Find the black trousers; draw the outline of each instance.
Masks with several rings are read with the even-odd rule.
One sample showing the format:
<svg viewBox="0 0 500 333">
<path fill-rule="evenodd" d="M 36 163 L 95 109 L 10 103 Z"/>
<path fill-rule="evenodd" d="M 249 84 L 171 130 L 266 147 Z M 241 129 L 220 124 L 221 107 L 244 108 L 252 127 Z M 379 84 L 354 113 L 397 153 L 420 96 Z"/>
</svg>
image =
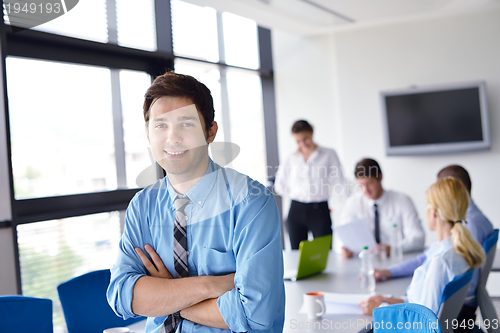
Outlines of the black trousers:
<svg viewBox="0 0 500 333">
<path fill-rule="evenodd" d="M 311 203 L 303 203 L 292 200 L 287 221 L 287 228 L 289 235 L 292 249 L 298 249 L 301 241 L 307 239 L 309 230 L 313 233 L 314 238 L 332 234 L 332 222 L 329 209 L 327 202 Z"/>
</svg>

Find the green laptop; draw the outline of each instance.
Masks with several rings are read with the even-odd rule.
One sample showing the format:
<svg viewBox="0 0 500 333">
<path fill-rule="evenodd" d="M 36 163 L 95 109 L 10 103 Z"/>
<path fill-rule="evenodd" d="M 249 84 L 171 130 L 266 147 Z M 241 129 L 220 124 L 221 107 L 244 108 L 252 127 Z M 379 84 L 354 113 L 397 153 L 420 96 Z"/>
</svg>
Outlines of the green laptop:
<svg viewBox="0 0 500 333">
<path fill-rule="evenodd" d="M 321 272 L 326 268 L 328 256 L 332 242 L 332 235 L 325 235 L 327 236 L 318 237 L 311 241 L 301 241 L 299 245 L 299 257 L 297 270 L 289 271 L 285 272 L 284 279 L 295 281 Z"/>
</svg>

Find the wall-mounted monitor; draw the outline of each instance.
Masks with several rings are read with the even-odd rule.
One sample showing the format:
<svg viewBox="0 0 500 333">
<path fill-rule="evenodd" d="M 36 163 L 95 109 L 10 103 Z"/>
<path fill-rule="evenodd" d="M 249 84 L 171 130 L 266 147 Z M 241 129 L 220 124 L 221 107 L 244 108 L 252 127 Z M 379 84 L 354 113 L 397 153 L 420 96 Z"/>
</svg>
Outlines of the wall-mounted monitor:
<svg viewBox="0 0 500 333">
<path fill-rule="evenodd" d="M 381 92 L 382 108 L 385 137 L 386 151 L 388 156 L 415 155 L 422 155 L 456 153 L 489 149 L 491 145 L 489 120 L 486 93 L 486 86 L 484 82 L 468 82 L 470 83 L 453 84 L 437 86 L 415 87 L 398 90 Z"/>
</svg>

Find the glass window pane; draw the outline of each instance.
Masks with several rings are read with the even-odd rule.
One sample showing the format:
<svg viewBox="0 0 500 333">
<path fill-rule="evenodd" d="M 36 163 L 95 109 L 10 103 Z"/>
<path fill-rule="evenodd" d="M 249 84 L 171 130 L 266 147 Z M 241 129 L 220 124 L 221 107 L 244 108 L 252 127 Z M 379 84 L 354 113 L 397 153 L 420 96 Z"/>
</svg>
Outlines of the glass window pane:
<svg viewBox="0 0 500 333">
<path fill-rule="evenodd" d="M 113 130 L 111 100 L 110 71 L 105 68 L 8 57 L 6 63 L 10 124 L 15 195 L 16 199 L 63 195 L 117 189 L 117 182 Z"/>
<path fill-rule="evenodd" d="M 235 14 L 225 12 L 222 16 L 224 36 L 225 58 L 227 64 L 242 67 L 254 69 L 258 69 L 260 64 L 259 58 L 258 35 L 258 30 L 256 22 L 250 19 L 235 15 Z"/>
<path fill-rule="evenodd" d="M 53 320 L 55 328 L 65 326 L 64 318 L 56 289 L 59 284 L 72 278 L 91 271 L 111 268 L 114 264 L 118 255 L 120 233 L 120 219 L 119 212 L 111 212 L 70 218 L 18 225 L 17 229 L 22 288 L 23 295 L 51 299 L 53 303 Z"/>
<path fill-rule="evenodd" d="M 147 89 L 151 84 L 151 78 L 148 73 L 126 70 L 120 70 L 120 85 L 124 135 L 125 155 L 127 186 L 130 188 L 142 187 L 137 183 L 137 178 L 144 170 L 153 165 L 148 150 L 149 145 L 145 131 L 145 121 L 143 115 L 143 111 L 144 95 Z"/>
<path fill-rule="evenodd" d="M 156 51 L 157 47 L 156 42 L 156 32 L 154 6 L 154 0 L 141 0 L 140 2 L 130 1 L 120 1 L 116 0 L 117 22 L 118 45 L 151 51 Z"/>
<path fill-rule="evenodd" d="M 48 22 L 37 26 L 32 29 L 51 33 L 106 43 L 108 41 L 107 18 L 106 0 L 81 0 L 73 8 L 66 13 Z M 33 21 L 43 22 L 43 16 L 41 15 L 40 8 L 48 11 L 48 8 L 38 6 L 33 15 L 28 15 L 23 11 L 23 17 L 18 16 L 11 18 L 14 23 L 23 22 L 31 26 Z M 9 25 L 10 22 L 4 3 L 4 19 Z M 57 8 L 55 4 L 51 3 L 50 9 L 55 11 Z M 11 16 L 14 16 L 14 4 L 11 7 Z M 74 1 L 65 1 L 68 7 Z M 29 4 L 29 1 L 21 0 L 19 3 L 25 2 Z M 13 4 L 17 1 L 8 1 Z M 23 24 L 14 24 L 24 26 Z M 48 3 L 45 0 L 44 4 Z"/>
<path fill-rule="evenodd" d="M 221 102 L 221 96 L 220 73 L 217 66 L 214 65 L 204 64 L 198 62 L 179 59 L 175 59 L 175 73 L 191 75 L 207 86 L 210 90 L 214 101 L 215 119 L 218 125 L 218 131 L 215 140 L 217 142 L 224 142 L 224 127 Z"/>
<path fill-rule="evenodd" d="M 217 30 L 217 13 L 215 9 L 208 7 L 202 7 L 178 0 L 171 0 L 172 22 L 173 46 L 176 55 L 201 59 L 213 62 L 219 62 Z"/>
<path fill-rule="evenodd" d="M 238 171 L 246 174 L 264 184 L 267 184 L 267 172 L 266 168 L 267 162 L 266 154 L 265 137 L 264 118 L 262 98 L 262 91 L 260 75 L 236 70 L 231 70 L 227 73 L 230 125 L 231 141 L 240 147 L 240 155 L 229 165 Z"/>
</svg>

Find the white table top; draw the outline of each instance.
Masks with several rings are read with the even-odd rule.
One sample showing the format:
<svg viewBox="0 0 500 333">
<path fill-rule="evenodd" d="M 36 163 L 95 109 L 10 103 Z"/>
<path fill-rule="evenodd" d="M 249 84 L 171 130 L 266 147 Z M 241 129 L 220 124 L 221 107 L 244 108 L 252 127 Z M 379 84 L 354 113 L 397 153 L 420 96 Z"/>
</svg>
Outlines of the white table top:
<svg viewBox="0 0 500 333">
<path fill-rule="evenodd" d="M 358 279 L 360 264 L 360 258 L 344 259 L 339 255 L 331 251 L 329 256 L 326 270 L 321 274 L 297 281 L 285 281 L 286 301 L 285 323 L 283 332 L 287 333 L 298 332 L 322 332 L 326 331 L 357 332 L 363 328 L 367 323 L 372 321 L 372 316 L 360 315 L 340 315 L 326 314 L 318 321 L 309 320 L 305 314 L 300 314 L 298 310 L 302 307 L 304 293 L 318 291 L 353 294 L 362 292 L 359 287 L 360 283 Z M 381 282 L 377 283 L 375 293 L 380 294 L 391 294 L 396 297 L 405 295 L 406 289 L 412 279 L 408 277 Z M 298 257 L 297 251 L 284 252 L 285 264 L 285 269 L 293 269 Z M 374 266 L 379 269 L 387 267 L 394 263 L 388 259 L 384 261 L 375 258 Z M 419 253 L 405 255 L 404 261 L 411 258 Z"/>
<path fill-rule="evenodd" d="M 300 314 L 299 310 L 302 305 L 304 293 L 316 291 L 343 293 L 360 293 L 358 277 L 360 262 L 359 258 L 345 259 L 331 250 L 329 257 L 327 267 L 323 273 L 298 281 L 285 281 L 286 303 L 284 333 L 315 332 L 323 332 L 329 330 L 349 333 L 361 330 L 366 324 L 372 320 L 372 316 L 358 315 L 336 315 L 326 314 L 318 321 L 310 321 L 305 314 Z M 411 279 L 407 277 L 377 283 L 375 293 L 380 294 L 391 294 L 396 297 L 404 295 Z M 285 270 L 296 268 L 298 251 L 284 251 Z M 144 333 L 146 320 L 128 326 L 134 333 Z M 384 261 L 375 259 L 375 268 L 384 268 L 394 263 L 388 259 Z M 411 258 L 419 253 L 405 255 L 404 261 Z"/>
</svg>

